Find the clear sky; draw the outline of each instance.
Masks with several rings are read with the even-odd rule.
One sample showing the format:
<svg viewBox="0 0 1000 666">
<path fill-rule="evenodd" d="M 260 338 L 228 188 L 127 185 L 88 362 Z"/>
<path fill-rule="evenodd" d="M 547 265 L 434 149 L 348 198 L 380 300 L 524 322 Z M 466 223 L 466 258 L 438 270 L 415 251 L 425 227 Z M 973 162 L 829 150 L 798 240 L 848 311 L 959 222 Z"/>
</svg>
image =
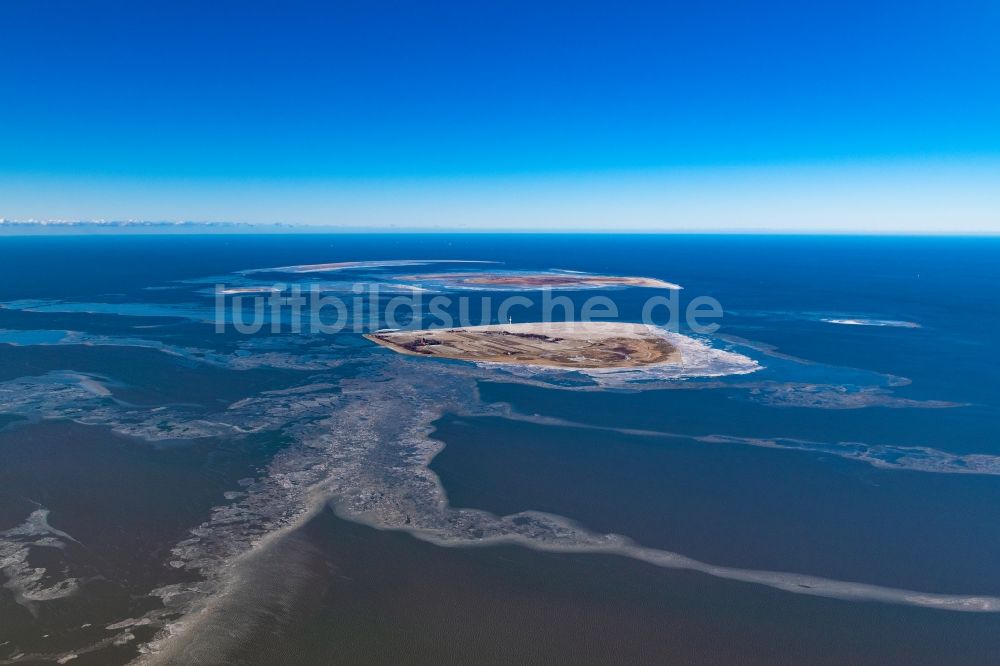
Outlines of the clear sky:
<svg viewBox="0 0 1000 666">
<path fill-rule="evenodd" d="M 33 0 L 0 2 L 0 218 L 181 219 L 409 227 L 647 229 L 829 229 L 871 231 L 1000 231 L 1000 4 L 994 0 L 946 2 L 493 2 L 99 2 Z"/>
</svg>

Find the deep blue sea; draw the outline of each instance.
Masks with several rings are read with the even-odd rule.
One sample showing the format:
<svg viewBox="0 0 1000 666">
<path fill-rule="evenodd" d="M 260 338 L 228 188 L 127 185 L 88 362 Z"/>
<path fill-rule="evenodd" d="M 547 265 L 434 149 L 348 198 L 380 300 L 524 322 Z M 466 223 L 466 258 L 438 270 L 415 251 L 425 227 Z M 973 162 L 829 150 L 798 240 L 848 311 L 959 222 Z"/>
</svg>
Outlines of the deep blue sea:
<svg viewBox="0 0 1000 666">
<path fill-rule="evenodd" d="M 691 235 L 291 234 L 0 237 L 0 663 L 189 663 L 511 663 L 994 663 L 1000 646 L 1000 365 L 1000 238 Z M 478 324 L 504 323 L 493 306 L 510 297 L 526 298 L 510 321 L 537 322 L 543 310 L 538 290 L 448 285 L 440 274 L 646 276 L 680 285 L 679 302 L 709 296 L 723 310 L 718 331 L 677 330 L 710 359 L 701 369 L 653 376 L 525 370 L 397 355 L 360 335 L 387 324 L 350 300 L 378 284 L 377 311 L 394 298 L 438 295 L 473 300 Z M 215 285 L 245 291 L 321 284 L 365 329 L 293 331 L 288 313 L 266 313 L 260 331 L 244 334 L 233 328 L 233 295 L 218 296 Z M 576 306 L 597 295 L 609 298 L 621 322 L 641 322 L 644 305 L 662 288 L 556 288 Z M 412 312 L 413 323 L 432 325 L 423 301 Z"/>
</svg>

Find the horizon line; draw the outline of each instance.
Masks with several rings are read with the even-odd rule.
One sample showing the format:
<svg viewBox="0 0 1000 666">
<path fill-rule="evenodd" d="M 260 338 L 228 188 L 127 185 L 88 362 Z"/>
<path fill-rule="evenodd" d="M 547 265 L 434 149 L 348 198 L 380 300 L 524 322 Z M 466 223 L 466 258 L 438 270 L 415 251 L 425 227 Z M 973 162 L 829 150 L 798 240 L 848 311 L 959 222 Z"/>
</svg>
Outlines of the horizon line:
<svg viewBox="0 0 1000 666">
<path fill-rule="evenodd" d="M 653 229 L 645 228 L 607 229 L 554 227 L 529 229 L 523 228 L 489 227 L 365 226 L 235 222 L 231 221 L 105 220 L 58 221 L 12 220 L 0 218 L 0 237 L 118 235 L 297 235 L 306 234 L 329 235 L 390 235 L 394 234 L 429 235 L 435 234 L 500 235 L 667 235 L 756 236 L 828 236 L 851 237 L 999 237 L 1000 230 L 929 230 L 925 229 L 867 230 L 827 228 L 811 229 L 769 228 L 673 228 Z"/>
</svg>

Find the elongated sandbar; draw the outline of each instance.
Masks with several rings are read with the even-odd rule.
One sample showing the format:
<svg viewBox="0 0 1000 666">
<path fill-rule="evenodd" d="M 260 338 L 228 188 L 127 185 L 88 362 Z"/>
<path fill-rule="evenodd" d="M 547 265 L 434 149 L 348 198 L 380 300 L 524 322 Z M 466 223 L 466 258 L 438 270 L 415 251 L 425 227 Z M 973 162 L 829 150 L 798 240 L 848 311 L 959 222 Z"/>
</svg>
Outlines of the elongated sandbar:
<svg viewBox="0 0 1000 666">
<path fill-rule="evenodd" d="M 570 289 L 575 288 L 620 287 L 636 287 L 681 290 L 680 285 L 655 278 L 632 276 L 620 276 L 562 273 L 497 273 L 475 272 L 453 272 L 444 273 L 418 274 L 399 276 L 398 279 L 404 281 L 437 281 L 458 286 L 503 287 L 510 287 L 519 289 L 536 288 Z"/>
</svg>

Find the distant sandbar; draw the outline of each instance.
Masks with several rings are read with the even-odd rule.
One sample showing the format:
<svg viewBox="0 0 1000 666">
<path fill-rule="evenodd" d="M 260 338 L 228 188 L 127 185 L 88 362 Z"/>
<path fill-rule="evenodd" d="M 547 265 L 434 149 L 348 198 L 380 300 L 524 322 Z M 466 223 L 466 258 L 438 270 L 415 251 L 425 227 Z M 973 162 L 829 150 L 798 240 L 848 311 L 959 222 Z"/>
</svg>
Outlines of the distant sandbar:
<svg viewBox="0 0 1000 666">
<path fill-rule="evenodd" d="M 429 265 L 434 264 L 493 264 L 498 262 L 490 261 L 446 259 L 403 259 L 397 260 L 346 261 L 312 264 L 308 264 L 244 270 L 238 272 L 245 274 L 268 272 L 293 273 L 318 273 L 366 269 Z"/>
<path fill-rule="evenodd" d="M 509 287 L 518 289 L 533 288 L 584 288 L 607 287 L 636 287 L 670 289 L 682 289 L 679 285 L 654 278 L 644 277 L 598 275 L 548 272 L 526 273 L 450 272 L 452 273 L 420 274 L 400 276 L 396 279 L 404 281 L 433 281 L 458 286 L 482 286 Z"/>
</svg>

